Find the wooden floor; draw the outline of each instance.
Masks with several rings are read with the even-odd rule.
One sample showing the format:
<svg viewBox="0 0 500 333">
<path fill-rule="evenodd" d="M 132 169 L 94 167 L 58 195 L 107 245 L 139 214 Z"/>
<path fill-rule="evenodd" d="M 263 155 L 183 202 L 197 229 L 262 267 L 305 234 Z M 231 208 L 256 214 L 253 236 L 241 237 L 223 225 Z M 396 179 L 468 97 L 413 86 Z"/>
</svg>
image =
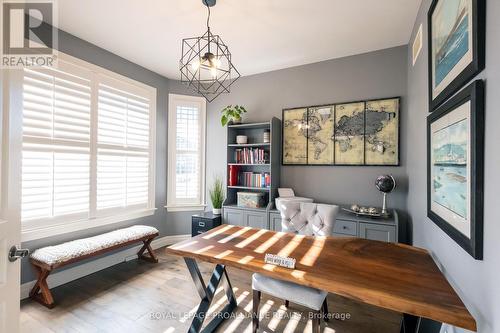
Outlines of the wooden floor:
<svg viewBox="0 0 500 333">
<path fill-rule="evenodd" d="M 195 312 L 199 297 L 182 258 L 166 255 L 162 249 L 156 251 L 161 263 L 153 264 L 136 260 L 123 263 L 72 282 L 54 289 L 53 294 L 57 304 L 55 308 L 50 310 L 30 300 L 23 300 L 21 306 L 21 332 L 31 333 L 58 332 L 157 332 L 162 333 L 187 332 L 191 320 L 189 316 Z M 328 295 L 330 314 L 351 318 L 343 320 L 332 320 L 328 323 L 322 323 L 322 332 L 334 333 L 363 332 L 398 333 L 399 329 L 400 314 L 361 304 L 333 295 Z M 259 332 L 298 332 L 311 332 L 311 321 L 307 319 L 308 310 L 292 303 L 287 311 L 282 301 L 263 294 L 261 305 L 261 324 Z M 240 270 L 229 268 L 228 272 L 238 301 L 238 310 L 235 316 L 227 321 L 219 328 L 219 332 L 251 332 L 251 274 Z M 221 309 L 225 301 L 224 291 L 220 288 L 210 310 L 216 312 Z M 214 266 L 201 263 L 200 268 L 206 279 Z"/>
</svg>

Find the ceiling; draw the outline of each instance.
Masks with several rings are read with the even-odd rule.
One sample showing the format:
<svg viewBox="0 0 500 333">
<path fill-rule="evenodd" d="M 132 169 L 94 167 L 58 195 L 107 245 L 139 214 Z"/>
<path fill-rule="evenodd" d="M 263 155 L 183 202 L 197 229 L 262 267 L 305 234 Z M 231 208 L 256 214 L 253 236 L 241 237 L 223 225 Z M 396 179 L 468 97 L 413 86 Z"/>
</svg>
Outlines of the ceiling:
<svg viewBox="0 0 500 333">
<path fill-rule="evenodd" d="M 229 48 L 235 65 L 242 75 L 249 75 L 407 44 L 421 0 L 227 0 L 217 0 L 217 5 L 212 7 L 211 26 L 212 32 L 220 35 Z M 200 0 L 63 0 L 58 2 L 59 28 L 153 71 L 172 79 L 180 79 L 179 65 L 182 38 L 200 36 L 206 31 L 206 9 Z"/>
</svg>

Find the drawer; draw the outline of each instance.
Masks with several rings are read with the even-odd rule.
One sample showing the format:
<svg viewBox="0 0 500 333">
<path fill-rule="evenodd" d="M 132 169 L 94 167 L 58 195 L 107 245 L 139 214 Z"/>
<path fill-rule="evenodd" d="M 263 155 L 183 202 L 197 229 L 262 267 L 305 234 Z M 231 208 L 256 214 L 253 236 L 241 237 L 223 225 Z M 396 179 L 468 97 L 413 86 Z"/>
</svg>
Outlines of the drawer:
<svg viewBox="0 0 500 333">
<path fill-rule="evenodd" d="M 357 236 L 357 223 L 352 221 L 341 220 L 337 220 L 335 225 L 334 228 L 334 233 L 348 235 L 353 236 Z"/>
<path fill-rule="evenodd" d="M 193 216 L 192 219 L 192 226 L 191 228 L 193 237 L 197 235 L 210 230 L 220 225 L 221 221 L 221 217 L 209 218 L 205 218 L 197 216 Z"/>
<path fill-rule="evenodd" d="M 193 219 L 193 228 L 195 227 L 199 228 L 208 229 L 212 228 L 212 220 L 211 220 Z"/>
<path fill-rule="evenodd" d="M 198 235 L 201 234 L 202 234 L 208 231 L 209 230 L 194 230 L 193 234 L 192 232 L 193 236 L 192 234 L 193 237 Z"/>
<path fill-rule="evenodd" d="M 332 236 L 337 237 L 355 237 L 352 235 L 344 234 L 340 233 L 333 233 Z"/>
<path fill-rule="evenodd" d="M 191 231 L 192 237 L 197 236 L 199 234 L 206 232 L 211 229 L 205 228 L 201 228 L 195 225 L 193 225 Z"/>
<path fill-rule="evenodd" d="M 193 229 L 195 227 L 207 229 L 207 230 L 212 228 L 213 226 L 213 220 L 207 219 L 193 218 L 192 221 L 192 225 Z"/>
<path fill-rule="evenodd" d="M 383 225 L 364 223 L 360 223 L 360 237 L 362 238 L 387 242 L 396 242 L 396 226 Z"/>
</svg>

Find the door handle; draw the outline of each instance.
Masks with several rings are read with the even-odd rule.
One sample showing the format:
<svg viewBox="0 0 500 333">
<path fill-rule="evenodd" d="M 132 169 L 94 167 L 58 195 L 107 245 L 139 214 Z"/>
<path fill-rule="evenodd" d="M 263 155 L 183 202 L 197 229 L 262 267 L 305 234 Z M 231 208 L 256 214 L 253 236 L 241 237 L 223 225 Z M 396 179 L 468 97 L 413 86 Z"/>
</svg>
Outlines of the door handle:
<svg viewBox="0 0 500 333">
<path fill-rule="evenodd" d="M 12 246 L 9 251 L 8 258 L 10 262 L 14 262 L 18 259 L 26 257 L 29 255 L 29 250 L 27 249 L 17 249 L 17 247 L 16 246 Z"/>
</svg>

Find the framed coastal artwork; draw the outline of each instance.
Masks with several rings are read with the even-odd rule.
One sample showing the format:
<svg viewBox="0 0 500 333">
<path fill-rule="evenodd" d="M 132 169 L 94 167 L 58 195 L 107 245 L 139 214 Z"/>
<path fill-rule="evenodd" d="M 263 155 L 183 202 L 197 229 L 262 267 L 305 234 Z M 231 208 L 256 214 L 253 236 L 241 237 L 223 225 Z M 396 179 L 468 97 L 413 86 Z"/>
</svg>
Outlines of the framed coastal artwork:
<svg viewBox="0 0 500 333">
<path fill-rule="evenodd" d="M 433 0 L 428 13 L 428 21 L 429 83 L 429 95 L 430 111 L 432 111 L 462 87 L 478 73 L 484 69 L 485 63 L 485 0 Z"/>
<path fill-rule="evenodd" d="M 393 166 L 399 165 L 399 141 L 400 97 L 392 98 L 344 103 L 286 109 L 283 110 L 282 124 L 283 128 L 282 165 L 314 165 Z"/>
<path fill-rule="evenodd" d="M 483 237 L 483 203 L 484 127 L 484 91 L 483 82 L 478 80 L 468 86 L 441 106 L 428 116 L 427 126 L 428 158 L 427 180 L 428 184 L 427 203 L 428 217 L 476 259 L 482 259 Z"/>
</svg>

